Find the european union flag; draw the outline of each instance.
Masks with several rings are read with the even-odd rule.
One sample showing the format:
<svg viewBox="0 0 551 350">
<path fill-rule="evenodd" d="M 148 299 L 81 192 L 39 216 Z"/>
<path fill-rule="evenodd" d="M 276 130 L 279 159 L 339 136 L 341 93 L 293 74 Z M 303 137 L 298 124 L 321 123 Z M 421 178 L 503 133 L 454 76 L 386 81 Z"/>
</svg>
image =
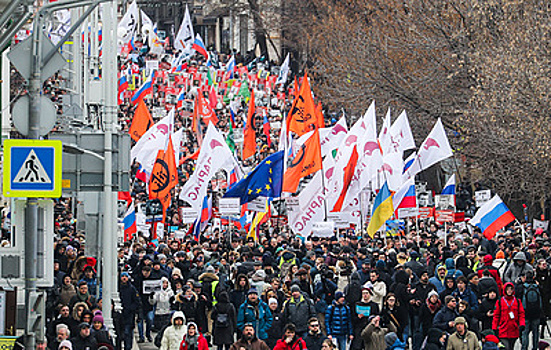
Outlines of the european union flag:
<svg viewBox="0 0 551 350">
<path fill-rule="evenodd" d="M 265 159 L 250 173 L 230 188 L 223 197 L 229 197 L 240 198 L 241 205 L 251 201 L 258 197 L 262 196 L 272 198 L 276 198 L 281 196 L 281 192 L 283 176 L 283 163 L 284 151 L 279 151 L 269 156 Z"/>
</svg>

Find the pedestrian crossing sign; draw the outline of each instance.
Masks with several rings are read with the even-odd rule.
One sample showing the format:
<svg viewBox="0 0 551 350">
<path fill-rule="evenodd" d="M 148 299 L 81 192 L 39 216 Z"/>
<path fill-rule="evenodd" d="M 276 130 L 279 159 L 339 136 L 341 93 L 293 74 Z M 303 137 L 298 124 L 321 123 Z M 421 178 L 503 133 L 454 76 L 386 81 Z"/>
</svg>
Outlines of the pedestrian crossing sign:
<svg viewBox="0 0 551 350">
<path fill-rule="evenodd" d="M 57 198 L 61 196 L 62 164 L 62 145 L 61 141 L 55 140 L 38 140 L 16 139 L 4 140 L 3 194 L 7 197 L 29 197 L 38 198 L 42 197 Z"/>
</svg>

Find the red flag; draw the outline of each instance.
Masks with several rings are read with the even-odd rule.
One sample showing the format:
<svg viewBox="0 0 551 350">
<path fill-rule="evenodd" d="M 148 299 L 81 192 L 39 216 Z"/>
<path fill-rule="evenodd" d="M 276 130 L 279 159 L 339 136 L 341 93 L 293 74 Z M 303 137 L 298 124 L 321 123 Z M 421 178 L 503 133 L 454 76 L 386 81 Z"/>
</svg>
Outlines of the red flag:
<svg viewBox="0 0 551 350">
<path fill-rule="evenodd" d="M 283 185 L 282 190 L 285 192 L 295 193 L 299 185 L 300 179 L 314 173 L 322 168 L 322 161 L 319 131 L 315 130 L 311 137 L 304 143 L 298 151 L 293 160 L 284 174 Z"/>
<path fill-rule="evenodd" d="M 176 185 L 178 181 L 177 170 L 175 162 L 174 150 L 172 146 L 172 140 L 169 136 L 168 146 L 166 150 L 159 150 L 151 175 L 149 185 L 149 199 L 159 199 L 163 206 L 163 222 L 165 222 L 166 212 L 171 202 L 171 191 Z"/>
<path fill-rule="evenodd" d="M 254 126 L 254 119 L 256 106 L 255 105 L 255 95 L 253 89 L 249 103 L 249 107 L 248 111 L 247 120 L 244 132 L 243 153 L 242 158 L 246 159 L 250 157 L 255 154 L 256 150 L 256 136 Z"/>
<path fill-rule="evenodd" d="M 137 107 L 134 113 L 134 115 L 129 131 L 129 133 L 134 141 L 138 141 L 145 132 L 154 124 L 153 119 L 146 106 L 143 100 L 144 99 L 140 99 Z"/>
</svg>

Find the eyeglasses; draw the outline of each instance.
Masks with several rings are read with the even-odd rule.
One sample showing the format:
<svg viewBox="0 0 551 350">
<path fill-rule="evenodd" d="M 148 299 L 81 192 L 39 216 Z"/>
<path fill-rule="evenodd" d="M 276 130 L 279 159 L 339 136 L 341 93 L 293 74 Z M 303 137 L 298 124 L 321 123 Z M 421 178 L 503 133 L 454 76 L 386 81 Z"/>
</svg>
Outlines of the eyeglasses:
<svg viewBox="0 0 551 350">
<path fill-rule="evenodd" d="M 319 327 L 319 324 L 310 324 L 311 327 Z"/>
<path fill-rule="evenodd" d="M 388 301 L 395 301 L 397 300 L 393 298 L 389 298 L 389 299 L 386 300 Z"/>
</svg>

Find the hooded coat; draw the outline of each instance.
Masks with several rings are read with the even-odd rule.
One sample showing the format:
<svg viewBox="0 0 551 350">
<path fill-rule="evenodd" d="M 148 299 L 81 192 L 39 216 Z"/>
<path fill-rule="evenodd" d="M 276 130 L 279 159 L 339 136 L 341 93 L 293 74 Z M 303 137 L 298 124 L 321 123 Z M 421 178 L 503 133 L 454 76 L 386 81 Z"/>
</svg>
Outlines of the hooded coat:
<svg viewBox="0 0 551 350">
<path fill-rule="evenodd" d="M 425 350 L 445 350 L 445 342 L 444 344 L 440 342 L 440 340 L 441 336 L 445 333 L 444 331 L 437 328 L 430 328 L 427 332 L 427 336 Z"/>
<path fill-rule="evenodd" d="M 519 252 L 514 255 L 513 259 L 513 263 L 508 266 L 504 274 L 504 281 L 509 282 L 516 283 L 521 274 L 524 274 L 528 272 L 534 272 L 533 267 L 527 261 L 526 254 L 523 252 Z"/>
<path fill-rule="evenodd" d="M 282 313 L 283 320 L 285 324 L 289 323 L 293 323 L 296 327 L 296 334 L 302 334 L 308 331 L 308 320 L 312 317 L 316 317 L 316 312 L 313 304 L 311 300 L 307 298 L 303 295 L 301 295 L 298 300 L 293 297 L 286 301 L 283 306 Z"/>
<path fill-rule="evenodd" d="M 436 268 L 434 274 L 434 276 L 429 279 L 429 282 L 433 284 L 436 288 L 438 293 L 441 293 L 445 288 L 444 280 L 447 273 L 446 267 L 443 265 L 439 264 Z M 438 272 L 439 269 L 443 269 L 446 270 L 446 275 L 445 273 L 444 278 L 440 279 Z"/>
<path fill-rule="evenodd" d="M 180 345 L 187 331 L 186 323 L 186 319 L 184 313 L 180 311 L 173 312 L 171 319 L 171 325 L 166 328 L 164 332 L 162 337 L 160 350 L 179 350 Z M 174 319 L 179 318 L 183 319 L 183 324 L 180 326 L 174 326 Z"/>
<path fill-rule="evenodd" d="M 491 276 L 495 281 L 498 287 L 498 290 L 501 291 L 503 287 L 503 283 L 501 278 L 500 275 L 501 275 L 499 270 L 493 265 L 494 260 L 492 256 L 488 254 L 483 257 L 483 265 L 478 268 L 477 273 L 478 277 L 481 278 L 483 277 L 483 271 L 486 269 L 490 272 Z"/>
<path fill-rule="evenodd" d="M 525 312 L 521 300 L 515 297 L 513 283 L 507 282 L 504 286 L 504 290 L 509 286 L 513 286 L 513 293 L 510 297 L 505 295 L 499 299 L 496 303 L 492 325 L 492 329 L 498 330 L 498 338 L 519 338 L 519 326 L 525 326 Z M 514 316 L 513 320 L 510 316 L 511 311 Z"/>
<path fill-rule="evenodd" d="M 447 277 L 450 276 L 454 278 L 455 279 L 458 277 L 463 275 L 463 273 L 461 270 L 457 270 L 455 267 L 455 262 L 453 258 L 447 258 L 445 261 L 445 265 L 447 269 Z"/>
<path fill-rule="evenodd" d="M 155 315 L 165 315 L 170 314 L 171 310 L 171 306 L 170 299 L 174 296 L 174 292 L 171 290 L 170 283 L 166 289 L 161 289 L 161 291 L 155 292 L 149 300 L 150 305 L 156 305 Z M 161 278 L 162 283 L 169 280 L 165 277 Z"/>
<path fill-rule="evenodd" d="M 211 318 L 213 322 L 213 331 L 212 331 L 214 339 L 213 343 L 218 346 L 233 343 L 233 335 L 237 327 L 236 320 L 236 312 L 234 306 L 230 302 L 227 292 L 223 291 L 220 294 L 218 298 L 218 303 L 215 305 L 211 314 Z M 228 327 L 221 327 L 217 320 L 218 315 L 227 315 L 228 323 Z"/>
</svg>

